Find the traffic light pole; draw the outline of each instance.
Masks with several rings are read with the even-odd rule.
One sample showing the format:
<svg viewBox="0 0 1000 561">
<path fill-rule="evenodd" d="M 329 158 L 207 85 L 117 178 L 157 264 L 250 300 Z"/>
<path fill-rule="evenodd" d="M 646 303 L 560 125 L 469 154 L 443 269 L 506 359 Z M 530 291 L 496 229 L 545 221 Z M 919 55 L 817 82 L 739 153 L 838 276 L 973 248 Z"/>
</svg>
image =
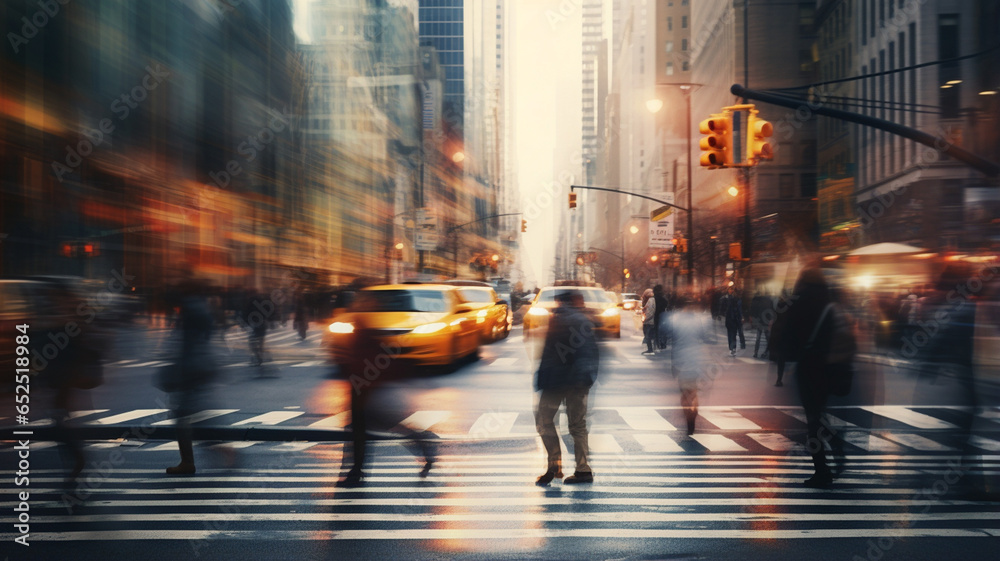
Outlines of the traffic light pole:
<svg viewBox="0 0 1000 561">
<path fill-rule="evenodd" d="M 506 213 L 488 216 L 452 227 L 447 230 L 445 236 L 455 234 L 453 241 L 453 260 L 454 264 L 453 271 L 453 277 L 457 278 L 458 258 L 457 260 L 458 242 L 458 238 L 457 231 L 466 226 L 490 219 L 499 217 L 519 215 L 523 213 Z"/>
<path fill-rule="evenodd" d="M 774 94 L 747 89 L 738 84 L 733 84 L 730 90 L 734 95 L 775 105 L 795 109 L 804 109 L 813 115 L 819 115 L 856 123 L 892 133 L 930 147 L 969 165 L 989 177 L 1000 176 L 1000 164 L 988 160 L 959 147 L 949 140 L 889 121 L 846 111 L 825 107 L 820 102 L 805 101 Z"/>
<path fill-rule="evenodd" d="M 694 287 L 694 270 L 693 247 L 695 240 L 693 228 L 693 213 L 690 209 L 693 207 L 692 160 L 692 132 L 691 85 L 681 87 L 686 99 L 687 109 L 687 202 L 689 210 L 687 216 L 687 234 L 690 241 L 690 245 L 687 249 L 688 279 L 689 289 L 693 291 Z"/>
</svg>

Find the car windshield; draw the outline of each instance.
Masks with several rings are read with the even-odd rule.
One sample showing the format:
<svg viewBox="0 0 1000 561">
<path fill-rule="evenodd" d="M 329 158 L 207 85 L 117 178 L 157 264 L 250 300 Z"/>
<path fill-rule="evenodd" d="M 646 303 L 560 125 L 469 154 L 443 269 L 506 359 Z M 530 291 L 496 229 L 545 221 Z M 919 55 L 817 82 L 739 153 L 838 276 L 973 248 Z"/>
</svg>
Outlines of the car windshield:
<svg viewBox="0 0 1000 561">
<path fill-rule="evenodd" d="M 449 307 L 444 293 L 440 291 L 426 290 L 413 290 L 399 289 L 397 290 L 387 290 L 365 291 L 359 292 L 356 299 L 351 308 L 354 312 L 447 312 Z"/>
<path fill-rule="evenodd" d="M 491 303 L 494 301 L 489 290 L 468 289 L 460 289 L 459 291 L 463 300 L 467 302 L 478 303 Z"/>
<path fill-rule="evenodd" d="M 625 300 L 638 300 L 638 295 L 634 293 L 623 293 L 622 295 L 622 299 Z"/>
<path fill-rule="evenodd" d="M 573 288 L 567 287 L 565 288 L 559 288 L 543 290 L 539 293 L 537 302 L 542 303 L 551 303 L 555 301 L 555 296 L 561 292 L 574 291 L 581 293 L 583 295 L 585 303 L 589 304 L 598 303 L 611 303 L 612 301 L 605 291 L 595 288 Z"/>
</svg>

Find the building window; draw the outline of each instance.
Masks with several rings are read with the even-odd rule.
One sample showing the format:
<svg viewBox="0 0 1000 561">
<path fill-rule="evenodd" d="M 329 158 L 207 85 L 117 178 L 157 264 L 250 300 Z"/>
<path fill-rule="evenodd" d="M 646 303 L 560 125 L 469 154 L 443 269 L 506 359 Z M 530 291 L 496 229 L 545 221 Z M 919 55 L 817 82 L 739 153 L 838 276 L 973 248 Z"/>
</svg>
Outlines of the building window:
<svg viewBox="0 0 1000 561">
<path fill-rule="evenodd" d="M 795 179 L 794 174 L 786 174 L 784 173 L 779 175 L 778 191 L 779 198 L 786 199 L 795 197 L 796 193 L 794 178 Z"/>
<path fill-rule="evenodd" d="M 674 67 L 673 62 L 667 62 L 666 65 L 666 75 L 669 76 L 673 76 L 674 74 Z"/>
<path fill-rule="evenodd" d="M 688 27 L 688 16 L 684 15 L 681 19 L 681 28 L 683 29 L 687 29 Z"/>
<path fill-rule="evenodd" d="M 800 176 L 800 190 L 802 198 L 815 198 L 817 195 L 817 190 L 816 173 L 802 173 Z"/>
<path fill-rule="evenodd" d="M 668 16 L 667 19 L 667 29 L 668 31 L 672 31 L 673 29 L 672 21 L 672 17 Z"/>
<path fill-rule="evenodd" d="M 669 53 L 674 51 L 673 50 L 673 42 L 671 41 L 666 41 L 665 46 L 665 52 Z"/>
<path fill-rule="evenodd" d="M 686 71 L 685 72 L 690 70 L 689 61 L 686 60 L 682 62 L 682 71 Z"/>
<path fill-rule="evenodd" d="M 959 62 L 950 62 L 939 65 L 938 70 L 939 77 L 937 86 L 939 86 L 941 111 L 943 118 L 957 118 L 959 106 L 959 87 L 947 83 L 961 78 Z M 943 60 L 959 57 L 959 20 L 957 14 L 943 14 L 938 16 L 938 59 Z"/>
<path fill-rule="evenodd" d="M 681 51 L 683 52 L 687 52 L 688 48 L 688 41 L 685 37 L 681 41 Z"/>
</svg>

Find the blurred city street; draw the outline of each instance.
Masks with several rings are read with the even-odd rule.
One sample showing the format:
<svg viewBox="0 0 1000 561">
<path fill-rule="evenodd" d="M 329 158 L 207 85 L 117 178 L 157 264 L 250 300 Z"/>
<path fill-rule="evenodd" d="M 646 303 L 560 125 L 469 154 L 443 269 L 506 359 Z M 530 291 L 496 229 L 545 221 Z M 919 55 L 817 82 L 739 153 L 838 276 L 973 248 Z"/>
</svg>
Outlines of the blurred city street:
<svg viewBox="0 0 1000 561">
<path fill-rule="evenodd" d="M 1000 524 L 1000 0 L 0 0 L 0 561 L 62 559 L 655 561 L 669 559 L 910 561 L 996 558 Z"/>
<path fill-rule="evenodd" d="M 248 367 L 243 348 L 236 349 L 196 427 L 253 428 L 244 438 L 197 442 L 198 474 L 188 477 L 165 476 L 162 469 L 176 457 L 177 445 L 156 432 L 170 426 L 160 393 L 148 384 L 154 364 L 124 361 L 111 367 L 106 385 L 92 392 L 93 409 L 77 412 L 81 430 L 116 429 L 121 437 L 90 441 L 82 494 L 67 495 L 61 486 L 64 475 L 52 442 L 32 442 L 32 552 L 31 559 L 126 557 L 227 559 L 241 554 L 278 559 L 373 557 L 435 559 L 445 555 L 466 559 L 519 558 L 556 559 L 587 557 L 642 559 L 670 557 L 769 559 L 773 554 L 867 556 L 869 547 L 912 560 L 946 552 L 960 540 L 962 551 L 986 555 L 999 531 L 994 504 L 962 496 L 953 488 L 956 466 L 963 466 L 955 423 L 960 411 L 947 397 L 948 383 L 923 381 L 906 371 L 873 361 L 858 374 L 864 390 L 831 406 L 830 414 L 849 446 L 846 469 L 830 491 L 804 489 L 798 484 L 811 470 L 802 445 L 805 424 L 793 382 L 776 389 L 772 364 L 743 355 L 732 357 L 718 344 L 719 376 L 703 394 L 697 433 L 685 441 L 676 385 L 662 355 L 644 356 L 634 326 L 627 322 L 623 339 L 602 344 L 602 375 L 593 392 L 591 438 L 595 483 L 587 488 L 535 487 L 532 479 L 545 467 L 532 420 L 531 364 L 519 333 L 481 350 L 481 359 L 450 373 L 431 372 L 393 385 L 388 406 L 400 409 L 399 422 L 431 429 L 441 441 L 440 457 L 427 478 L 418 477 L 419 465 L 398 437 L 376 443 L 367 484 L 357 489 L 338 488 L 342 467 L 345 381 L 333 374 L 313 336 L 284 346 L 280 328 L 270 348 L 276 360 L 262 367 Z M 970 469 L 995 481 L 1000 469 L 1000 408 L 984 410 L 974 441 L 982 456 Z M 164 331 L 150 328 L 121 336 L 143 338 L 127 349 L 148 357 Z M 316 431 L 329 431 L 329 439 L 316 439 Z M 883 396 L 871 407 L 873 392 Z"/>
</svg>

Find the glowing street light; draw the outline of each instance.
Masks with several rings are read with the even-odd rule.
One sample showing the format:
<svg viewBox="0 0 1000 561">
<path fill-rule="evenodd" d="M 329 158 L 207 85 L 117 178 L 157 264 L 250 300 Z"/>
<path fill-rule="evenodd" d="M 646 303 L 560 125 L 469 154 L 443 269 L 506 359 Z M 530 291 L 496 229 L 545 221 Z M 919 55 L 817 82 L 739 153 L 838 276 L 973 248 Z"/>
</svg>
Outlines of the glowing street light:
<svg viewBox="0 0 1000 561">
<path fill-rule="evenodd" d="M 735 197 L 739 194 L 739 190 L 734 186 L 730 186 L 728 190 L 728 194 L 733 197 Z"/>
</svg>

